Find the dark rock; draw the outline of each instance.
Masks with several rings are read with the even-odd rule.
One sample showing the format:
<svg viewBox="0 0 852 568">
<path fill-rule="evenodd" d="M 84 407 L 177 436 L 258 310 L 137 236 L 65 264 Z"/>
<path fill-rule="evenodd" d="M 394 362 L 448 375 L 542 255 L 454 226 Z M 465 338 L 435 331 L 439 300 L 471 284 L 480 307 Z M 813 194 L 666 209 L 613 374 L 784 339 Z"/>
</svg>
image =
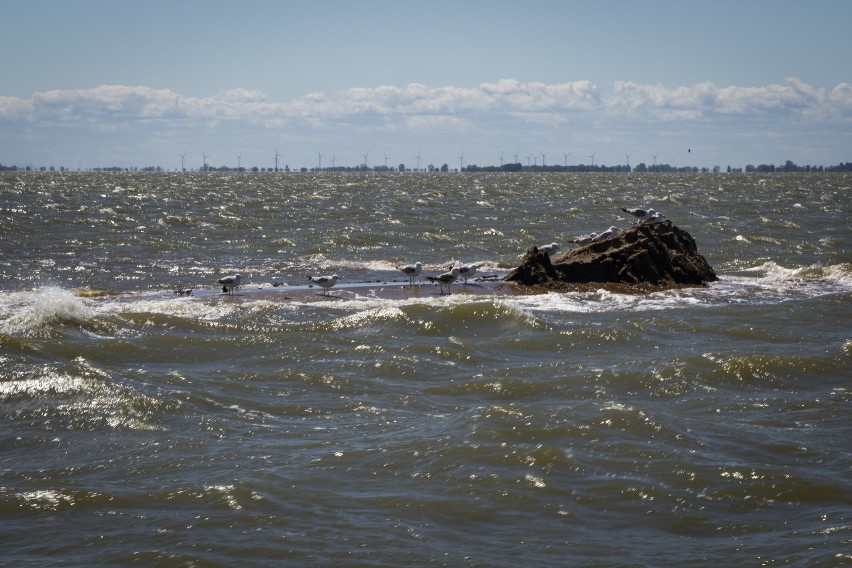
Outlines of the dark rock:
<svg viewBox="0 0 852 568">
<path fill-rule="evenodd" d="M 698 286 L 717 280 L 716 272 L 698 252 L 696 244 L 691 235 L 675 226 L 669 220 L 662 223 L 636 225 L 610 238 L 586 244 L 552 258 L 535 247 L 528 250 L 520 266 L 507 275 L 506 280 L 530 286 L 558 288 L 567 283 L 613 283 L 633 285 L 650 285 L 654 287 L 667 288 L 686 286 Z"/>
</svg>

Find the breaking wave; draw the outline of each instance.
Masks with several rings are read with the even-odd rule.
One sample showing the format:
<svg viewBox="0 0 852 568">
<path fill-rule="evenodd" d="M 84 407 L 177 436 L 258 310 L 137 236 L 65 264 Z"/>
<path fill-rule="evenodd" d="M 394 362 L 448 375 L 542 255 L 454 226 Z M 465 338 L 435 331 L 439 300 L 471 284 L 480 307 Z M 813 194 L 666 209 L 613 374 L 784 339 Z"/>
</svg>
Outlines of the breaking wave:
<svg viewBox="0 0 852 568">
<path fill-rule="evenodd" d="M 85 323 L 93 317 L 93 311 L 86 301 L 69 290 L 58 287 L 51 286 L 24 292 L 13 292 L 0 298 L 0 333 L 13 336 L 20 335 L 37 335 L 55 327 Z"/>
</svg>

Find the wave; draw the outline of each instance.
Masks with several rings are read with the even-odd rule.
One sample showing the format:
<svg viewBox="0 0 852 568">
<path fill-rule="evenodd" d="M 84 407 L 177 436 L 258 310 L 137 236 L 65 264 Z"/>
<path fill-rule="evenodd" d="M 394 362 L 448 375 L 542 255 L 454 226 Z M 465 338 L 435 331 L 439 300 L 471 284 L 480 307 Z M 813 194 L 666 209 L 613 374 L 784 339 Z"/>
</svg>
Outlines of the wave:
<svg viewBox="0 0 852 568">
<path fill-rule="evenodd" d="M 104 429 L 161 430 L 162 426 L 154 421 L 160 412 L 178 408 L 180 404 L 170 400 L 149 397 L 130 385 L 117 382 L 110 373 L 82 357 L 78 357 L 64 365 L 47 365 L 14 371 L 0 383 L 0 400 L 7 404 L 6 416 L 22 424 L 30 422 L 48 429 L 63 430 L 69 428 Z"/>
<path fill-rule="evenodd" d="M 339 317 L 332 317 L 320 322 L 314 320 L 307 323 L 315 329 L 342 330 L 383 328 L 387 332 L 393 332 L 405 335 L 415 332 L 430 335 L 451 335 L 462 331 L 479 335 L 498 335 L 506 330 L 521 327 L 534 328 L 542 325 L 534 316 L 498 300 L 478 296 L 472 301 L 470 296 L 458 294 L 433 298 L 413 298 L 401 300 L 381 299 L 364 299 L 335 304 L 333 308 L 352 312 Z M 315 302 L 301 306 L 315 308 Z"/>
<path fill-rule="evenodd" d="M 772 261 L 769 261 L 757 266 L 743 269 L 742 272 L 759 274 L 764 281 L 773 282 L 823 282 L 827 284 L 834 284 L 847 287 L 852 287 L 852 264 L 846 263 L 825 266 L 819 265 L 812 265 L 794 268 L 785 268 Z"/>
<path fill-rule="evenodd" d="M 511 296 L 500 300 L 524 310 L 587 313 L 621 311 L 631 312 L 721 305 L 734 303 L 763 304 L 852 292 L 852 265 L 842 264 L 823 266 L 814 265 L 790 269 L 784 268 L 772 262 L 767 262 L 762 265 L 740 271 L 753 276 L 733 275 L 720 275 L 719 280 L 704 287 L 689 288 L 639 294 L 617 293 L 603 288 L 586 292 L 556 292 L 525 296 Z"/>
<path fill-rule="evenodd" d="M 229 322 L 238 326 L 249 323 L 263 327 L 288 327 L 308 318 L 314 326 L 320 321 L 331 329 L 355 329 L 376 326 L 409 327 L 416 322 L 425 331 L 458 325 L 495 326 L 537 326 L 541 313 L 593 313 L 654 311 L 736 304 L 767 304 L 852 291 L 852 266 L 845 264 L 785 268 L 773 262 L 766 262 L 757 266 L 740 269 L 736 274 L 720 276 L 720 280 L 703 287 L 634 294 L 616 292 L 603 287 L 584 291 L 490 296 L 459 294 L 445 296 L 384 299 L 358 292 L 352 300 L 319 305 L 312 301 L 278 300 L 268 295 L 253 300 L 250 293 L 235 301 L 218 301 L 212 296 L 175 297 L 172 293 L 143 291 L 117 296 L 88 294 L 52 286 L 0 296 L 0 334 L 14 337 L 43 335 L 64 327 L 82 327 L 93 334 L 103 327 L 109 333 L 120 333 L 127 323 L 143 325 L 151 316 L 164 325 L 191 325 L 195 322 Z M 351 261 L 353 265 L 379 270 L 396 270 L 386 261 L 364 262 Z"/>
<path fill-rule="evenodd" d="M 636 294 L 616 293 L 602 288 L 597 290 L 586 292 L 551 292 L 543 294 L 502 298 L 500 301 L 523 311 L 540 312 L 584 313 L 600 313 L 604 312 L 664 310 L 682 307 L 698 306 L 705 303 L 693 290 L 679 290 L 658 292 L 646 294 Z"/>
<path fill-rule="evenodd" d="M 22 335 L 36 335 L 56 326 L 76 325 L 90 321 L 94 313 L 88 302 L 71 291 L 60 287 L 50 286 L 24 292 L 13 292 L 0 297 L 0 333 L 11 336 Z"/>
</svg>

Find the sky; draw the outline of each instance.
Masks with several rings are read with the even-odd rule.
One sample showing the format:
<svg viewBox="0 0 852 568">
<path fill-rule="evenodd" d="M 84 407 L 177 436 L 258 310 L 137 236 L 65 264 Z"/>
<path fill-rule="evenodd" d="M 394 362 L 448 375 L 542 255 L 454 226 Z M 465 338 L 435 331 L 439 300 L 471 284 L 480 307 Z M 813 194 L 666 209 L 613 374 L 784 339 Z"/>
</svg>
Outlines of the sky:
<svg viewBox="0 0 852 568">
<path fill-rule="evenodd" d="M 852 159 L 852 3 L 847 0 L 645 0 L 241 0 L 0 0 L 4 29 L 0 37 L 0 165 L 82 169 L 113 166 L 199 169 L 205 160 L 212 166 L 273 168 L 277 151 L 279 167 L 378 166 L 439 166 L 521 164 L 664 164 L 721 168 L 764 164 L 835 165 Z"/>
</svg>

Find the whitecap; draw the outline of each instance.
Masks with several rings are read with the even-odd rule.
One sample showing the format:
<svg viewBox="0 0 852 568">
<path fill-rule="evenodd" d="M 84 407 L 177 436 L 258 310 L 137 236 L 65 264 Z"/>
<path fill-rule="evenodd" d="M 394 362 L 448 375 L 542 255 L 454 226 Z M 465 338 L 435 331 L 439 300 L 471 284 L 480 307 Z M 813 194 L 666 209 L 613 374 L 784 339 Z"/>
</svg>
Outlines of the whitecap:
<svg viewBox="0 0 852 568">
<path fill-rule="evenodd" d="M 742 272 L 749 273 L 758 273 L 763 281 L 770 282 L 784 282 L 821 281 L 844 286 L 852 286 L 852 265 L 845 263 L 824 266 L 815 264 L 791 268 L 786 268 L 772 261 L 768 261 L 756 266 L 743 269 Z"/>
<path fill-rule="evenodd" d="M 25 335 L 36 333 L 45 328 L 66 322 L 81 323 L 89 320 L 93 314 L 90 304 L 69 290 L 58 287 L 51 286 L 24 292 L 13 292 L 0 297 L 0 332 L 9 335 Z"/>
</svg>

